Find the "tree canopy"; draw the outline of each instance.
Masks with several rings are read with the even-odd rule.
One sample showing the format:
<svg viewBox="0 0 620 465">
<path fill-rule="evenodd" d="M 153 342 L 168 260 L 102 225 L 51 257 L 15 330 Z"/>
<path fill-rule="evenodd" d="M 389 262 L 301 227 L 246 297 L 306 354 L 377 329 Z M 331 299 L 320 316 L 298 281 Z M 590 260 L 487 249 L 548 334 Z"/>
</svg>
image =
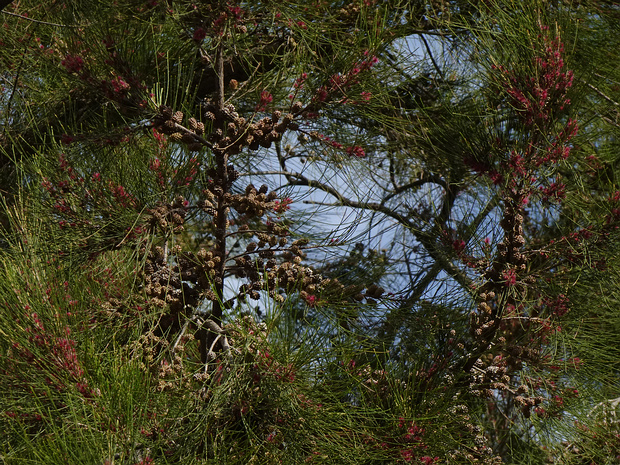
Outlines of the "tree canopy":
<svg viewBox="0 0 620 465">
<path fill-rule="evenodd" d="M 275 1 L 95 0 L 1 2 L 0 175 L 2 179 L 0 314 L 0 453 L 3 463 L 172 464 L 250 463 L 451 464 L 611 464 L 620 461 L 619 401 L 620 191 L 618 175 L 620 11 L 615 1 L 432 0 Z"/>
</svg>

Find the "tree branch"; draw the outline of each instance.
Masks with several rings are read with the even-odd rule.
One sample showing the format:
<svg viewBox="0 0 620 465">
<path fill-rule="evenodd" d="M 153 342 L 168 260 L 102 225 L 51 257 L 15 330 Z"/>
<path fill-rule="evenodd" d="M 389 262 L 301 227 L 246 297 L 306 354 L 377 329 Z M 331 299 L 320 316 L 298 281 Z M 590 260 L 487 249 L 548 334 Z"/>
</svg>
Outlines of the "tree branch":
<svg viewBox="0 0 620 465">
<path fill-rule="evenodd" d="M 464 288 L 468 289 L 472 281 L 453 264 L 449 260 L 442 252 L 439 247 L 435 242 L 435 235 L 418 229 L 412 221 L 407 217 L 381 204 L 370 202 L 360 202 L 349 199 L 332 187 L 318 181 L 311 180 L 300 174 L 288 171 L 280 174 L 286 175 L 290 185 L 305 186 L 321 190 L 331 195 L 337 199 L 339 206 L 375 211 L 394 219 L 413 233 L 417 240 L 426 250 L 431 258 L 440 264 L 442 268 Z M 456 197 L 456 192 L 449 188 L 446 191 L 446 198 L 442 207 L 440 216 L 435 221 L 436 225 L 443 223 L 448 219 L 449 213 Z"/>
</svg>

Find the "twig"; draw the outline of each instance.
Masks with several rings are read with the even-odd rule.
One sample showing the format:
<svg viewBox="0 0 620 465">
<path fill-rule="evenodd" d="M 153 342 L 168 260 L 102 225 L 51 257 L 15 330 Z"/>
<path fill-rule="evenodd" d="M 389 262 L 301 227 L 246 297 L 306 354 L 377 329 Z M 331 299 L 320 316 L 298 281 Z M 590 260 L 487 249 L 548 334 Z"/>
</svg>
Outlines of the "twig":
<svg viewBox="0 0 620 465">
<path fill-rule="evenodd" d="M 5 11 L 1 10 L 7 5 L 0 5 L 0 11 L 4 14 L 13 16 L 35 23 L 45 25 L 53 26 L 57 27 L 74 28 L 84 27 L 84 25 L 66 25 L 38 20 L 25 16 L 15 13 Z"/>
<path fill-rule="evenodd" d="M 183 327 L 180 332 L 180 333 L 175 342 L 173 345 L 172 350 L 173 355 L 176 354 L 176 349 L 185 333 L 189 325 L 190 320 L 188 319 L 187 318 Z"/>
<path fill-rule="evenodd" d="M 589 83 L 586 83 L 586 85 L 597 93 L 606 100 L 616 106 L 620 106 L 620 104 L 609 97 L 595 86 Z"/>
<path fill-rule="evenodd" d="M 443 74 L 435 60 L 431 50 L 426 40 L 422 34 L 420 37 L 428 53 L 432 63 L 435 69 L 443 81 L 444 79 L 445 81 Z"/>
<path fill-rule="evenodd" d="M 381 200 L 381 205 L 383 205 L 389 200 L 399 194 L 413 188 L 421 186 L 428 183 L 434 183 L 446 189 L 447 187 L 446 181 L 439 176 L 427 174 L 426 172 L 423 172 L 420 178 L 405 185 L 395 188 L 394 191 Z"/>
<path fill-rule="evenodd" d="M 224 70 L 223 45 L 220 43 L 216 50 L 216 73 L 218 80 L 218 110 L 223 111 L 225 103 L 224 97 L 225 95 L 225 83 Z"/>
</svg>

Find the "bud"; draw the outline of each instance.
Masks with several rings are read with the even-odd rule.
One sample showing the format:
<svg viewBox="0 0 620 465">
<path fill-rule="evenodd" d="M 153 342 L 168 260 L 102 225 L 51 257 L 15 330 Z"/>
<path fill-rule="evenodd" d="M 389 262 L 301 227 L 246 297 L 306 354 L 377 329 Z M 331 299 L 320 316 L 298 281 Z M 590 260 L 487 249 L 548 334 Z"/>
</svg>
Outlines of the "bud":
<svg viewBox="0 0 620 465">
<path fill-rule="evenodd" d="M 235 90 L 237 89 L 239 84 L 237 80 L 233 79 L 232 78 L 229 82 L 229 87 L 231 90 Z"/>
</svg>

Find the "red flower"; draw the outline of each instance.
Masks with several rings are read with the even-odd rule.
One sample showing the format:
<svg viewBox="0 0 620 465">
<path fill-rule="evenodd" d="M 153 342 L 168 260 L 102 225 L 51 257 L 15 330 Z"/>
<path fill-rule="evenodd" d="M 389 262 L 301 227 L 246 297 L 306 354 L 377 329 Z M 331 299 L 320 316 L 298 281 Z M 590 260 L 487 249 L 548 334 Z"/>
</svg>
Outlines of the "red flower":
<svg viewBox="0 0 620 465">
<path fill-rule="evenodd" d="M 328 96 L 328 93 L 323 87 L 317 90 L 316 99 L 317 100 L 320 102 L 322 102 L 326 101 Z"/>
<path fill-rule="evenodd" d="M 63 134 L 61 137 L 61 142 L 66 145 L 67 145 L 71 144 L 74 140 L 75 139 L 71 136 L 67 134 Z"/>
<path fill-rule="evenodd" d="M 256 111 L 265 111 L 267 107 L 267 105 L 273 101 L 273 97 L 268 91 L 264 91 L 262 92 L 261 93 L 260 100 L 256 107 Z"/>
<path fill-rule="evenodd" d="M 359 158 L 362 158 L 366 156 L 364 149 L 360 146 L 351 146 L 353 147 L 348 147 L 346 150 L 347 154 L 350 155 L 355 156 Z"/>
<path fill-rule="evenodd" d="M 277 213 L 283 213 L 290 209 L 290 204 L 293 202 L 291 198 L 287 197 L 287 198 L 281 200 L 281 201 L 277 200 L 273 203 L 275 204 L 273 210 Z"/>
<path fill-rule="evenodd" d="M 127 91 L 130 87 L 130 85 L 120 77 L 117 77 L 111 81 L 110 82 L 114 90 L 114 92 L 118 93 L 122 93 Z"/>
<path fill-rule="evenodd" d="M 424 457 L 420 457 L 420 462 L 426 465 L 431 465 L 436 463 L 439 461 L 439 457 L 436 457 L 432 458 L 428 456 L 422 456 Z"/>
<path fill-rule="evenodd" d="M 453 240 L 452 246 L 453 250 L 458 254 L 460 254 L 465 250 L 466 244 L 462 239 L 458 239 L 454 241 Z"/>
<path fill-rule="evenodd" d="M 512 286 L 516 285 L 517 281 L 517 278 L 516 273 L 514 269 L 508 269 L 503 271 L 502 276 L 507 286 Z"/>
<path fill-rule="evenodd" d="M 206 36 L 206 32 L 201 26 L 194 31 L 192 38 L 193 41 L 197 42 L 201 42 Z"/>
<path fill-rule="evenodd" d="M 78 56 L 67 55 L 61 63 L 61 65 L 65 67 L 69 73 L 77 73 L 82 70 L 84 63 L 82 58 Z"/>
</svg>

